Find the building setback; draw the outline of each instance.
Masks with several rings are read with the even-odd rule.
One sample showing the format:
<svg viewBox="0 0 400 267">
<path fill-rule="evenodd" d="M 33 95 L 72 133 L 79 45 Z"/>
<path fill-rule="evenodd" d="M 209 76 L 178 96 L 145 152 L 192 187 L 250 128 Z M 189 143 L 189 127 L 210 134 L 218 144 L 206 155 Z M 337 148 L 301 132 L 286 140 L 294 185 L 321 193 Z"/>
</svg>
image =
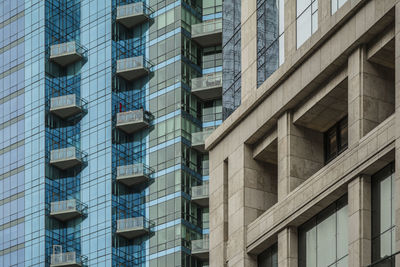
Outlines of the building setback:
<svg viewBox="0 0 400 267">
<path fill-rule="evenodd" d="M 210 267 L 251 267 L 400 266 L 400 231 L 400 188 L 399 169 L 400 107 L 400 1 L 396 0 L 258 0 L 254 1 L 242 1 L 240 18 L 241 40 L 239 58 L 241 86 L 239 92 L 241 105 L 232 107 L 233 113 L 206 139 L 206 148 L 209 152 L 210 168 Z M 223 95 L 224 110 L 232 106 L 227 106 Z"/>
<path fill-rule="evenodd" d="M 0 266 L 191 266 L 195 267 L 208 266 L 209 245 L 208 186 L 208 154 L 204 148 L 204 140 L 222 121 L 222 0 L 25 0 L 2 0 L 0 4 Z"/>
</svg>

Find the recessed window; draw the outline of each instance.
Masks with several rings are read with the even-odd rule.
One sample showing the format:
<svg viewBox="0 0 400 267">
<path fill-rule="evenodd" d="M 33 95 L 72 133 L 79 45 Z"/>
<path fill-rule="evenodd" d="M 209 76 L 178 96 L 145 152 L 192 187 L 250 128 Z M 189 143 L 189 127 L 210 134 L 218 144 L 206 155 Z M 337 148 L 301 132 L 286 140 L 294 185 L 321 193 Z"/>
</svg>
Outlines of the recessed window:
<svg viewBox="0 0 400 267">
<path fill-rule="evenodd" d="M 329 207 L 321 212 L 316 216 L 304 224 L 299 229 L 299 267 L 309 267 L 332 266 L 343 267 L 347 266 L 348 259 L 348 221 L 347 200 L 347 196 L 344 196 Z"/>
<path fill-rule="evenodd" d="M 296 14 L 297 14 L 296 18 L 297 18 L 296 22 L 297 30 L 297 49 L 318 29 L 318 0 L 297 0 L 297 9 Z"/>
<path fill-rule="evenodd" d="M 372 177 L 372 195 L 371 199 L 372 213 L 372 263 L 380 262 L 379 266 L 394 266 L 394 257 L 393 255 L 396 251 L 395 214 L 395 196 L 394 191 L 395 185 L 394 164 L 390 164 Z"/>
<path fill-rule="evenodd" d="M 342 6 L 348 1 L 346 0 L 331 0 L 331 14 L 333 14 Z"/>
<path fill-rule="evenodd" d="M 336 157 L 348 147 L 348 124 L 347 117 L 344 118 L 337 123 L 324 134 L 325 144 L 325 162 L 327 163 Z"/>
<path fill-rule="evenodd" d="M 270 247 L 259 255 L 258 254 L 257 262 L 257 266 L 260 267 L 278 267 L 278 247 L 276 243 Z"/>
</svg>

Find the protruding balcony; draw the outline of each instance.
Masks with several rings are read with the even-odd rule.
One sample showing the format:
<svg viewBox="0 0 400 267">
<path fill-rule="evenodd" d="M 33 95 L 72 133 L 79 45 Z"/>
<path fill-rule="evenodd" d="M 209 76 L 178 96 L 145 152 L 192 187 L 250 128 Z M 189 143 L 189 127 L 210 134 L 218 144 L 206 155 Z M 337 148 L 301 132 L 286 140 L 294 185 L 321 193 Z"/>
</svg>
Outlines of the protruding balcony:
<svg viewBox="0 0 400 267">
<path fill-rule="evenodd" d="M 51 151 L 50 156 L 50 164 L 62 170 L 65 170 L 82 164 L 83 160 L 83 155 L 81 151 L 80 151 L 75 147 L 71 146 L 71 147 L 53 150 Z"/>
<path fill-rule="evenodd" d="M 83 48 L 74 41 L 70 42 L 52 45 L 50 48 L 50 60 L 64 67 L 68 65 L 76 62 L 82 59 L 84 51 Z"/>
<path fill-rule="evenodd" d="M 129 28 L 133 28 L 133 27 L 142 23 L 150 19 L 151 9 L 146 6 L 145 3 L 141 2 L 137 2 L 135 3 L 129 4 L 117 7 L 117 14 L 116 21 L 122 24 L 126 27 Z"/>
<path fill-rule="evenodd" d="M 119 166 L 117 169 L 117 181 L 121 182 L 127 186 L 131 186 L 141 184 L 146 182 L 150 179 L 151 169 L 144 164 L 142 163 L 137 163 L 131 165 Z"/>
<path fill-rule="evenodd" d="M 78 217 L 83 216 L 87 208 L 88 207 L 76 199 L 70 199 L 68 200 L 59 201 L 55 202 L 51 202 L 50 216 L 57 219 L 58 220 L 63 221 L 67 221 Z"/>
<path fill-rule="evenodd" d="M 218 73 L 214 73 L 206 75 L 202 77 L 192 79 L 192 93 L 202 100 L 210 100 L 217 99 L 222 97 L 222 72 L 216 72 Z"/>
<path fill-rule="evenodd" d="M 202 153 L 204 153 L 206 152 L 205 147 L 205 141 L 208 136 L 210 136 L 214 129 L 210 130 L 206 130 L 198 132 L 192 133 L 192 147 Z"/>
<path fill-rule="evenodd" d="M 87 258 L 82 256 L 78 256 L 76 252 L 72 251 L 73 252 L 67 252 L 55 253 L 51 254 L 51 261 L 50 266 L 53 267 L 77 267 L 84 266 L 84 264 L 87 260 Z"/>
<path fill-rule="evenodd" d="M 207 183 L 202 184 L 204 185 L 197 186 L 193 186 L 191 190 L 192 201 L 200 206 L 205 207 L 209 206 L 209 184 Z"/>
<path fill-rule="evenodd" d="M 202 260 L 207 260 L 209 257 L 209 239 L 208 235 L 204 235 L 203 238 L 203 239 L 196 240 L 192 240 L 191 243 L 191 251 L 192 255 Z"/>
<path fill-rule="evenodd" d="M 63 119 L 65 119 L 78 114 L 82 112 L 82 108 L 83 104 L 80 98 L 75 94 L 69 94 L 71 95 L 67 95 L 55 97 L 51 98 L 50 103 L 50 112 L 54 114 Z"/>
<path fill-rule="evenodd" d="M 198 43 L 200 45 L 204 47 L 213 46 L 217 45 L 222 44 L 222 19 L 214 19 L 216 20 L 211 20 L 203 22 L 198 24 L 192 25 L 191 31 L 192 39 Z"/>
<path fill-rule="evenodd" d="M 133 218 L 121 219 L 117 221 L 117 229 L 116 233 L 128 239 L 133 239 L 140 236 L 148 234 L 150 231 L 150 223 L 143 217 L 135 217 Z"/>
<path fill-rule="evenodd" d="M 128 134 L 131 134 L 138 131 L 148 127 L 150 123 L 150 114 L 142 109 L 138 109 L 138 110 L 123 112 L 117 114 L 117 118 L 116 127 Z"/>
<path fill-rule="evenodd" d="M 131 81 L 141 77 L 149 74 L 150 70 L 150 63 L 143 57 L 145 56 L 139 56 L 137 57 L 128 58 L 124 59 L 121 59 L 117 61 L 117 74 L 123 78 L 128 81 Z"/>
</svg>

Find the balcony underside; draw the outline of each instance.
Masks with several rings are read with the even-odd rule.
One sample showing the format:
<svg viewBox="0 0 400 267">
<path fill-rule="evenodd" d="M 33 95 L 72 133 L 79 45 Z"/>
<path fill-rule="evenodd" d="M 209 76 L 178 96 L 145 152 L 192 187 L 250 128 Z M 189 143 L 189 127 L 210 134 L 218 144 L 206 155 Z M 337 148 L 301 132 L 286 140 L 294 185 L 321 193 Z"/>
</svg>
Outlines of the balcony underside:
<svg viewBox="0 0 400 267">
<path fill-rule="evenodd" d="M 149 125 L 147 122 L 143 121 L 139 121 L 137 122 L 118 123 L 117 123 L 116 127 L 128 134 L 131 134 L 140 130 L 147 128 Z"/>
<path fill-rule="evenodd" d="M 222 96 L 222 87 L 220 86 L 211 86 L 203 89 L 192 90 L 192 93 L 199 98 L 205 101 L 207 100 L 211 100 L 221 98 Z"/>
<path fill-rule="evenodd" d="M 141 174 L 137 174 L 139 175 L 120 176 L 117 176 L 117 181 L 129 187 L 147 182 L 149 180 L 148 176 Z"/>
<path fill-rule="evenodd" d="M 193 256 L 200 259 L 204 261 L 205 260 L 209 259 L 209 250 L 207 249 L 203 249 L 205 250 L 199 250 L 193 251 L 192 249 L 192 256 Z"/>
<path fill-rule="evenodd" d="M 192 142 L 192 148 L 197 150 L 198 151 L 202 153 L 206 153 L 207 151 L 205 149 L 205 144 L 203 143 L 199 143 L 193 144 Z"/>
<path fill-rule="evenodd" d="M 128 81 L 132 81 L 139 78 L 149 74 L 149 70 L 147 68 L 141 67 L 139 68 L 135 68 L 127 70 L 121 70 L 117 71 L 117 74 L 124 79 Z"/>
<path fill-rule="evenodd" d="M 195 197 L 193 198 L 192 196 L 192 202 L 193 202 L 202 207 L 206 207 L 209 206 L 209 197 L 207 196 L 202 196 L 200 197 Z"/>
<path fill-rule="evenodd" d="M 82 164 L 82 161 L 77 158 L 70 158 L 72 159 L 60 160 L 52 160 L 51 159 L 50 164 L 62 170 L 66 170 L 68 169 Z"/>
<path fill-rule="evenodd" d="M 117 18 L 117 22 L 121 23 L 123 25 L 128 28 L 132 28 L 140 24 L 141 24 L 149 19 L 149 16 L 143 13 L 139 14 L 130 16 L 118 17 Z"/>
<path fill-rule="evenodd" d="M 68 211 L 62 212 L 64 211 L 56 212 L 52 212 L 51 211 L 50 216 L 60 221 L 64 221 L 63 222 L 74 219 L 81 216 L 82 215 L 79 211 L 75 210 L 73 211 Z"/>
<path fill-rule="evenodd" d="M 200 46 L 205 47 L 213 46 L 222 44 L 222 31 L 215 31 L 217 32 L 201 34 L 192 35 L 192 39 L 200 45 Z"/>
<path fill-rule="evenodd" d="M 139 228 L 134 228 L 126 230 L 117 230 L 117 234 L 127 239 L 132 239 L 145 235 L 149 233 L 149 230 L 141 227 Z"/>
<path fill-rule="evenodd" d="M 76 62 L 82 59 L 82 56 L 78 53 L 74 52 L 76 53 L 71 53 L 59 55 L 51 56 L 50 59 L 54 62 L 64 67 L 68 65 Z"/>
<path fill-rule="evenodd" d="M 52 108 L 51 107 L 50 112 L 63 119 L 65 119 L 73 116 L 79 114 L 82 110 L 79 106 L 73 105 L 69 106 L 68 106 L 56 108 Z"/>
<path fill-rule="evenodd" d="M 83 264 L 75 263 L 58 263 L 56 264 L 50 264 L 50 267 L 81 267 L 82 265 Z"/>
</svg>

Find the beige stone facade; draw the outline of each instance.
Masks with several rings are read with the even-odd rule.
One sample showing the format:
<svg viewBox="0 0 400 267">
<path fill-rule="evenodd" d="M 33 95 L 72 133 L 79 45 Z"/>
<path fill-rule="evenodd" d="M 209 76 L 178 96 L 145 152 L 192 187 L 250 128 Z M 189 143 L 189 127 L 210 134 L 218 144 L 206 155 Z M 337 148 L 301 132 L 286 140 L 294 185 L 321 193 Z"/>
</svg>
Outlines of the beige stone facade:
<svg viewBox="0 0 400 267">
<path fill-rule="evenodd" d="M 296 49 L 296 0 L 285 0 L 285 62 L 257 89 L 257 16 L 255 0 L 242 0 L 242 105 L 205 141 L 210 159 L 210 267 L 256 267 L 258 255 L 272 245 L 278 243 L 278 267 L 297 267 L 299 254 L 298 227 L 347 193 L 348 202 L 348 267 L 368 266 L 371 262 L 371 176 L 390 163 L 395 162 L 396 225 L 400 227 L 400 160 L 395 160 L 400 150 L 400 0 L 349 0 L 335 13 L 331 14 L 330 0 L 318 0 L 318 30 L 300 47 Z M 324 133 L 346 115 L 348 120 L 348 148 L 327 163 L 325 159 Z M 396 251 L 400 251 L 400 228 L 396 227 Z M 396 266 L 400 266 L 400 256 L 396 256 Z"/>
</svg>

